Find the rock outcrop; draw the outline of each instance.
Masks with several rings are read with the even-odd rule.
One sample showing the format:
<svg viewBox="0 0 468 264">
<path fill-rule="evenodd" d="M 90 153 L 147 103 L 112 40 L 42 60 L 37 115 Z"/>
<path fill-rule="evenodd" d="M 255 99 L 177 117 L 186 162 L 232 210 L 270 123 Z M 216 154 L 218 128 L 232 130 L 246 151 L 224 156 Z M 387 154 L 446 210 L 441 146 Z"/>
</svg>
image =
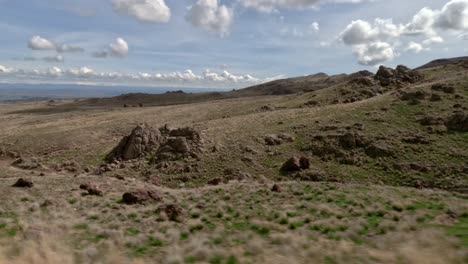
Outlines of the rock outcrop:
<svg viewBox="0 0 468 264">
<path fill-rule="evenodd" d="M 106 160 L 108 162 L 112 162 L 116 160 L 130 160 L 138 158 L 155 149 L 159 148 L 162 138 L 161 132 L 157 129 L 145 124 L 139 125 L 133 129 L 130 135 L 124 137 L 116 147 L 107 155 Z"/>
<path fill-rule="evenodd" d="M 137 191 L 133 191 L 125 193 L 124 193 L 122 197 L 122 201 L 126 204 L 130 205 L 137 204 L 142 204 L 150 202 L 158 202 L 162 201 L 162 197 L 157 191 L 153 190 L 135 190 Z"/>
<path fill-rule="evenodd" d="M 133 129 L 130 135 L 124 137 L 117 146 L 107 155 L 106 160 L 108 163 L 112 163 L 137 159 L 143 157 L 152 156 L 152 162 L 156 162 L 164 160 L 174 160 L 190 156 L 194 156 L 201 151 L 201 137 L 199 132 L 193 128 L 187 127 L 183 128 L 171 129 L 166 126 L 159 129 L 143 124 Z"/>
<path fill-rule="evenodd" d="M 393 85 L 400 86 L 404 86 L 408 84 L 412 84 L 420 81 L 425 77 L 417 71 L 412 70 L 405 66 L 400 65 L 395 69 L 389 68 L 381 65 L 374 78 L 375 80 L 379 81 L 382 86 L 388 86 Z"/>
</svg>

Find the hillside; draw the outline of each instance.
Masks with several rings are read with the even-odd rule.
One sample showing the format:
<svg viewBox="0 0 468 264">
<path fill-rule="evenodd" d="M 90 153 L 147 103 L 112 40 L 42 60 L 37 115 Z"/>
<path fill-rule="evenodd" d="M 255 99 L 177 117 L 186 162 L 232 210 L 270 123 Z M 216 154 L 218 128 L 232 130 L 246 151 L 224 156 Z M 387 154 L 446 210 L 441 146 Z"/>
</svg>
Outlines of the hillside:
<svg viewBox="0 0 468 264">
<path fill-rule="evenodd" d="M 414 70 L 399 65 L 396 69 L 381 67 L 376 74 L 365 72 L 332 76 L 320 74 L 281 80 L 225 93 L 190 94 L 174 92 L 161 95 L 129 94 L 116 97 L 73 101 L 37 102 L 0 105 L 0 198 L 4 201 L 0 207 L 0 263 L 138 263 L 310 263 L 311 259 L 319 263 L 467 263 L 468 256 L 468 69 L 457 60 L 435 61 Z"/>
</svg>

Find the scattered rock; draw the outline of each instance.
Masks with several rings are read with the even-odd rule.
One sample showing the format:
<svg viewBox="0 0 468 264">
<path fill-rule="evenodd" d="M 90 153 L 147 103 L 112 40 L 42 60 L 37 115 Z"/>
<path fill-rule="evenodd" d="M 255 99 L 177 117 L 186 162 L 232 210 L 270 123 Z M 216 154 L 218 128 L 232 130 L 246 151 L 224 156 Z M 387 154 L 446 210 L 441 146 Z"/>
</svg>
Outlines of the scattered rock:
<svg viewBox="0 0 468 264">
<path fill-rule="evenodd" d="M 380 142 L 376 142 L 367 147 L 365 151 L 367 155 L 373 158 L 386 157 L 388 157 L 393 156 L 394 152 L 392 147 L 385 142 L 381 141 Z"/>
<path fill-rule="evenodd" d="M 303 156 L 299 157 L 296 156 L 292 157 L 289 160 L 285 162 L 281 168 L 282 171 L 290 172 L 295 171 L 305 170 L 310 168 L 310 163 L 309 159 Z"/>
<path fill-rule="evenodd" d="M 453 86 L 446 84 L 436 84 L 432 85 L 431 89 L 437 91 L 441 91 L 445 93 L 451 93 L 451 94 L 455 93 L 455 88 Z"/>
<path fill-rule="evenodd" d="M 271 189 L 272 192 L 281 193 L 282 191 L 282 189 L 278 184 L 274 184 Z"/>
<path fill-rule="evenodd" d="M 32 181 L 33 180 L 21 178 L 19 179 L 18 179 L 16 183 L 13 185 L 12 186 L 12 187 L 25 188 L 32 188 L 34 185 Z"/>
<path fill-rule="evenodd" d="M 278 135 L 267 135 L 264 140 L 266 144 L 271 146 L 280 145 L 286 142 L 289 143 L 294 142 L 295 138 L 292 136 L 286 133 L 282 133 Z"/>
<path fill-rule="evenodd" d="M 400 171 L 409 171 L 411 170 L 426 173 L 430 171 L 430 168 L 427 166 L 423 164 L 415 162 L 402 162 L 394 164 L 394 168 Z"/>
<path fill-rule="evenodd" d="M 11 165 L 17 168 L 23 169 L 25 170 L 29 170 L 41 168 L 42 166 L 36 158 L 19 158 L 15 160 Z"/>
<path fill-rule="evenodd" d="M 468 114 L 465 113 L 460 111 L 458 111 L 448 118 L 446 125 L 449 130 L 464 132 L 468 132 Z"/>
<path fill-rule="evenodd" d="M 446 121 L 445 120 L 444 118 L 433 116 L 427 116 L 419 120 L 419 123 L 424 126 L 425 126 L 444 125 Z"/>
<path fill-rule="evenodd" d="M 430 101 L 434 102 L 436 101 L 440 101 L 442 100 L 442 96 L 438 94 L 433 93 L 430 98 Z"/>
<path fill-rule="evenodd" d="M 217 177 L 218 178 L 214 178 L 212 179 L 207 182 L 209 185 L 214 185 L 214 186 L 218 185 L 222 183 L 222 179 Z"/>
<path fill-rule="evenodd" d="M 54 205 L 54 204 L 51 200 L 47 199 L 39 206 L 43 208 L 44 208 Z"/>
<path fill-rule="evenodd" d="M 80 189 L 87 191 L 89 195 L 99 196 L 103 196 L 103 192 L 96 184 L 92 183 L 85 183 L 87 184 L 82 184 L 80 185 Z"/>
<path fill-rule="evenodd" d="M 153 190 L 138 190 L 129 192 L 123 194 L 122 199 L 124 203 L 129 205 L 138 204 L 143 204 L 149 202 L 158 202 L 162 201 L 162 197 L 157 191 Z"/>
<path fill-rule="evenodd" d="M 167 204 L 169 205 L 165 205 L 163 209 L 165 213 L 170 221 L 179 222 L 181 222 L 183 217 L 183 210 L 180 206 L 173 204 Z"/>
<path fill-rule="evenodd" d="M 403 93 L 403 95 L 399 98 L 403 101 L 409 101 L 413 103 L 417 103 L 421 101 L 426 99 L 427 94 L 423 91 L 414 91 L 416 92 L 411 92 Z"/>
<path fill-rule="evenodd" d="M 275 108 L 269 105 L 265 105 L 265 106 L 260 107 L 260 111 L 274 111 L 275 109 Z"/>
<path fill-rule="evenodd" d="M 418 135 L 414 136 L 410 136 L 402 139 L 402 142 L 410 144 L 421 144 L 426 145 L 431 143 L 432 142 L 424 137 L 425 136 Z"/>
</svg>

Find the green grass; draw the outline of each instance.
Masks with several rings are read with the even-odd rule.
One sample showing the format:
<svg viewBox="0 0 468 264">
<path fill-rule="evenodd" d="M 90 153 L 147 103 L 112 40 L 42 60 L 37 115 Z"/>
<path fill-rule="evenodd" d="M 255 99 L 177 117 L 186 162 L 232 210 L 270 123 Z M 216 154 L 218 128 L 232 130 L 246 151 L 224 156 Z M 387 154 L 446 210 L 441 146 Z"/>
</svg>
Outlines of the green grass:
<svg viewBox="0 0 468 264">
<path fill-rule="evenodd" d="M 451 227 L 447 228 L 447 233 L 452 236 L 459 238 L 465 247 L 468 247 L 468 213 L 466 213 L 460 217 L 457 224 Z"/>
</svg>

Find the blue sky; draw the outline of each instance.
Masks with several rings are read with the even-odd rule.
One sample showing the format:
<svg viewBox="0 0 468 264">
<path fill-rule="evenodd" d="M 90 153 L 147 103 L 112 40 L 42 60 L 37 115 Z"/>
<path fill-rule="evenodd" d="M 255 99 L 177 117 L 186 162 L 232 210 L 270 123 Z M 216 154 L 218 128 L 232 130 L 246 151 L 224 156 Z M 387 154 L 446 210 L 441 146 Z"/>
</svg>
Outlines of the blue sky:
<svg viewBox="0 0 468 264">
<path fill-rule="evenodd" d="M 148 0 L 0 0 L 0 82 L 117 84 L 161 86 L 210 87 L 242 87 L 282 77 L 290 77 L 323 72 L 330 74 L 349 73 L 364 69 L 373 70 L 380 64 L 392 66 L 403 64 L 414 67 L 437 58 L 467 55 L 468 17 L 468 0 L 439 1 L 405 0 L 380 1 L 350 0 Z M 63 47 L 74 48 L 74 52 L 59 50 Z"/>
</svg>

